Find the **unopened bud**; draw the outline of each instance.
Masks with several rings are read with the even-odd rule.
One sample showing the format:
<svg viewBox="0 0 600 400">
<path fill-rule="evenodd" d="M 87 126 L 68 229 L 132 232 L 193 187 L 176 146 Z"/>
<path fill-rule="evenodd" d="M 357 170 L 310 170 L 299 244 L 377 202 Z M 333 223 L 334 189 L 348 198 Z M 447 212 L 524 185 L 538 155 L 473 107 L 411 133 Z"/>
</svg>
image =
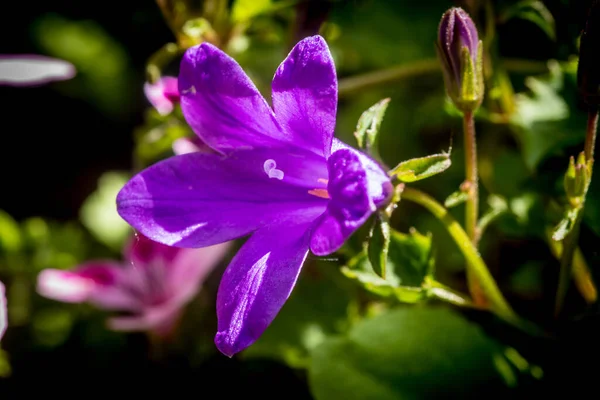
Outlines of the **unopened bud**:
<svg viewBox="0 0 600 400">
<path fill-rule="evenodd" d="M 570 157 L 569 165 L 566 173 L 564 177 L 564 186 L 567 197 L 572 206 L 579 206 L 582 202 L 584 197 L 587 192 L 591 179 L 592 162 L 586 162 L 585 156 L 583 152 L 580 152 L 576 162 L 573 156 Z"/>
<path fill-rule="evenodd" d="M 439 58 L 441 59 L 447 93 L 457 107 L 463 111 L 474 111 L 479 107 L 483 99 L 484 93 L 483 68 L 483 48 L 482 43 L 478 38 L 477 28 L 470 17 L 463 9 L 455 7 L 448 10 L 442 17 L 438 30 L 438 36 L 437 49 Z"/>
</svg>

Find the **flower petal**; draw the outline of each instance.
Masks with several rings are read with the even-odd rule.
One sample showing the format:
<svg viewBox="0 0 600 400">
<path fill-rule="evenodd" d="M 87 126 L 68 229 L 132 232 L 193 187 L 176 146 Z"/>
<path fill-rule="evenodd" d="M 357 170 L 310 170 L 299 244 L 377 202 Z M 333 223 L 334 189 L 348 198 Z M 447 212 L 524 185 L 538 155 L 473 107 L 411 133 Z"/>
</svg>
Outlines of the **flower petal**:
<svg viewBox="0 0 600 400">
<path fill-rule="evenodd" d="M 326 161 L 310 151 L 274 149 L 239 150 L 226 156 L 215 154 L 192 153 L 176 156 L 162 161 L 143 171 L 129 181 L 117 196 L 117 208 L 120 215 L 136 229 L 153 240 L 178 247 L 203 247 L 228 241 L 245 235 L 268 223 L 276 223 L 290 211 L 316 207 L 322 212 L 326 206 L 326 200 L 309 194 L 310 189 L 326 188 L 320 180 L 327 177 Z"/>
<path fill-rule="evenodd" d="M 143 313 L 130 316 L 113 317 L 108 319 L 107 323 L 109 328 L 116 331 L 151 331 L 161 336 L 168 336 L 172 331 L 182 312 L 182 306 L 178 304 L 168 302 L 157 306 L 146 309 Z"/>
<path fill-rule="evenodd" d="M 139 301 L 130 293 L 120 287 L 124 269 L 121 265 L 108 261 L 93 261 L 83 264 L 71 271 L 52 269 L 45 269 L 38 274 L 37 283 L 37 290 L 40 295 L 55 300 L 70 303 L 80 303 L 88 301 L 103 309 L 112 310 L 137 310 L 141 307 Z"/>
<path fill-rule="evenodd" d="M 181 251 L 181 249 L 156 242 L 141 234 L 135 234 L 128 242 L 125 246 L 124 251 L 124 255 L 126 260 L 131 262 L 135 266 L 143 267 L 145 265 L 155 261 L 163 261 L 168 263 L 175 259 Z"/>
<path fill-rule="evenodd" d="M 336 120 L 337 98 L 337 79 L 334 63 L 325 40 L 320 36 L 313 36 L 300 41 L 292 50 L 277 70 L 272 83 L 272 89 L 273 107 L 278 121 L 292 136 L 294 142 L 301 147 L 310 149 L 325 157 L 329 156 Z"/>
<path fill-rule="evenodd" d="M 330 254 L 339 249 L 355 230 L 363 224 L 382 202 L 383 197 L 388 198 L 391 194 L 392 186 L 384 172 L 380 168 L 372 183 L 368 171 L 357 152 L 346 149 L 342 149 L 333 153 L 328 160 L 329 168 L 329 174 L 328 193 L 331 198 L 326 211 L 322 216 L 311 237 L 310 250 L 317 255 L 325 255 Z M 373 194 L 377 200 L 375 204 Z M 375 175 L 375 170 L 370 172 Z"/>
<path fill-rule="evenodd" d="M 45 84 L 54 81 L 67 80 L 73 78 L 76 73 L 75 67 L 70 63 L 66 61 L 38 55 L 18 55 L 6 55 L 0 56 L 0 85 L 19 86 L 35 86 Z"/>
<path fill-rule="evenodd" d="M 160 78 L 157 82 L 153 83 L 146 82 L 144 85 L 144 93 L 147 99 L 158 112 L 160 115 L 166 115 L 172 112 L 175 103 L 179 102 L 178 80 L 174 77 L 168 76 Z"/>
<path fill-rule="evenodd" d="M 7 317 L 7 305 L 4 285 L 0 281 L 0 340 L 1 340 L 6 330 L 8 324 Z"/>
<path fill-rule="evenodd" d="M 171 294 L 173 301 L 183 304 L 191 299 L 198 291 L 201 283 L 213 270 L 221 261 L 231 247 L 231 242 L 227 242 L 197 249 L 186 249 L 182 250 L 176 259 L 168 267 L 167 284 L 167 291 Z"/>
<path fill-rule="evenodd" d="M 234 258 L 222 277 L 217 297 L 218 332 L 215 338 L 216 347 L 225 355 L 230 356 L 244 349 L 256 341 L 273 320 L 291 293 L 302 265 L 308 252 L 309 232 L 316 214 L 308 217 L 302 224 L 281 224 L 264 228 L 258 231 L 247 241 Z"/>
<path fill-rule="evenodd" d="M 181 62 L 179 81 L 182 111 L 189 125 L 204 142 L 214 149 L 225 153 L 241 146 L 252 147 L 270 146 L 279 141 L 288 141 L 276 120 L 272 110 L 255 86 L 235 60 L 216 47 L 208 43 L 203 43 L 187 50 Z"/>
</svg>

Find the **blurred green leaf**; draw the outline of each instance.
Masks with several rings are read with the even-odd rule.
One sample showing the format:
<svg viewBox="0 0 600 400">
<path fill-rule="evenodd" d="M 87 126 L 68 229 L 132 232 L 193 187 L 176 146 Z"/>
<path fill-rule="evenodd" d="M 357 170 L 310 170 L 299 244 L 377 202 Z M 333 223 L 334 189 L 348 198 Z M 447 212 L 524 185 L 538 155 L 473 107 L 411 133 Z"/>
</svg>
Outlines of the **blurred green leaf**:
<svg viewBox="0 0 600 400">
<path fill-rule="evenodd" d="M 425 299 L 427 295 L 422 286 L 426 279 L 433 274 L 432 239 L 430 235 L 423 235 L 413 229 L 410 233 L 406 234 L 395 231 L 390 231 L 390 240 L 386 268 L 385 279 L 378 275 L 373 268 L 369 259 L 364 251 L 349 261 L 348 265 L 342 268 L 342 274 L 356 281 L 367 290 L 383 297 L 394 297 L 401 302 L 413 303 Z"/>
<path fill-rule="evenodd" d="M 467 192 L 459 190 L 452 193 L 446 198 L 444 202 L 444 206 L 447 208 L 451 208 L 466 202 L 469 196 Z"/>
<path fill-rule="evenodd" d="M 9 377 L 10 376 L 12 372 L 12 367 L 11 369 L 9 354 L 5 351 L 1 349 L 0 350 L 0 377 L 5 378 Z"/>
<path fill-rule="evenodd" d="M 83 224 L 97 239 L 114 250 L 120 251 L 124 242 L 131 232 L 131 228 L 118 214 L 116 208 L 116 197 L 119 191 L 124 185 L 130 177 L 128 173 L 114 171 L 110 171 L 105 173 L 99 178 L 97 188 L 85 201 L 80 210 L 80 217 Z"/>
<path fill-rule="evenodd" d="M 32 325 L 33 331 L 37 342 L 45 346 L 51 347 L 55 347 L 63 343 L 69 336 L 73 323 L 73 316 L 70 311 L 65 308 L 60 308 L 52 308 L 40 310 L 34 314 Z"/>
<path fill-rule="evenodd" d="M 499 343 L 489 337 L 476 325 L 464 319 L 461 315 L 446 308 L 424 308 L 414 306 L 386 312 L 355 326 L 347 336 L 328 339 L 313 351 L 313 357 L 309 372 L 309 382 L 312 393 L 317 400 L 341 399 L 373 399 L 384 400 L 438 398 L 442 393 L 445 398 L 464 398 L 493 393 L 497 395 L 497 390 L 505 387 L 505 380 L 497 368 L 495 359 L 504 357 Z"/>
<path fill-rule="evenodd" d="M 235 0 L 232 7 L 231 14 L 231 18 L 233 23 L 237 23 L 246 22 L 250 20 L 254 17 L 268 10 L 271 6 L 271 0 Z"/>
<path fill-rule="evenodd" d="M 389 172 L 390 176 L 395 177 L 401 181 L 407 183 L 422 180 L 445 171 L 451 166 L 450 151 L 447 153 L 436 154 L 424 157 L 411 159 L 400 163 Z"/>
<path fill-rule="evenodd" d="M 390 239 L 390 227 L 389 222 L 385 220 L 379 214 L 375 220 L 370 236 L 367 249 L 368 257 L 375 273 L 385 279 L 386 275 L 386 268 Z"/>
<path fill-rule="evenodd" d="M 309 352 L 331 335 L 345 332 L 349 326 L 349 317 L 356 306 L 350 292 L 342 287 L 338 282 L 342 277 L 338 275 L 326 277 L 319 272 L 327 269 L 327 265 L 319 265 L 307 264 L 304 269 L 290 297 L 271 325 L 255 343 L 243 352 L 244 357 L 267 357 L 281 360 L 293 367 L 300 368 L 306 368 L 309 361 Z"/>
<path fill-rule="evenodd" d="M 581 141 L 585 130 L 585 121 L 579 126 L 579 118 L 572 118 L 569 105 L 561 92 L 564 86 L 565 78 L 565 70 L 555 61 L 549 63 L 550 73 L 544 76 L 526 78 L 525 83 L 529 89 L 529 93 L 517 93 L 515 101 L 516 109 L 510 121 L 517 130 L 525 163 L 530 170 L 535 170 L 536 165 L 552 152 L 561 148 Z"/>
<path fill-rule="evenodd" d="M 537 0 L 523 0 L 511 5 L 502 11 L 498 19 L 502 22 L 505 22 L 512 18 L 519 18 L 531 21 L 544 31 L 550 39 L 555 40 L 556 38 L 556 28 L 555 20 L 552 14 L 546 6 L 543 1 Z"/>
<path fill-rule="evenodd" d="M 378 155 L 377 146 L 377 142 L 380 126 L 382 122 L 390 100 L 390 98 L 386 98 L 381 100 L 364 112 L 359 118 L 354 136 L 356 137 L 358 143 L 358 147 L 374 155 Z"/>
<path fill-rule="evenodd" d="M 0 252 L 14 252 L 19 251 L 22 245 L 22 241 L 20 229 L 18 223 L 13 219 L 11 215 L 0 209 Z"/>
<path fill-rule="evenodd" d="M 101 25 L 92 20 L 80 21 L 71 20 L 56 14 L 45 14 L 35 21 L 34 28 L 35 37 L 47 54 L 70 62 L 76 67 L 78 74 L 73 80 L 62 83 L 58 87 L 72 95 L 89 100 L 100 107 L 105 112 L 113 114 L 125 114 L 129 112 L 132 94 L 136 92 L 132 86 L 131 71 L 127 53 L 120 43 L 110 36 Z"/>
</svg>

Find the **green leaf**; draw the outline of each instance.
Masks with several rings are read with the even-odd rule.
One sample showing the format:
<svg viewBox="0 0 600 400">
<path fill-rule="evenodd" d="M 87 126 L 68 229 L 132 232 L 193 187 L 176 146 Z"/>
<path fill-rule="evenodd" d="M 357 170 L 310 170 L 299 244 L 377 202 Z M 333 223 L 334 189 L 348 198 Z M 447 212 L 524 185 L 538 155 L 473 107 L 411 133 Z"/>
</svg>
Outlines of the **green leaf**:
<svg viewBox="0 0 600 400">
<path fill-rule="evenodd" d="M 447 208 L 451 208 L 461 204 L 467 201 L 469 196 L 468 193 L 460 190 L 454 192 L 447 197 L 444 202 L 444 206 Z"/>
<path fill-rule="evenodd" d="M 356 306 L 352 291 L 344 288 L 342 284 L 346 283 L 336 270 L 326 269 L 327 265 L 314 264 L 309 261 L 304 267 L 299 279 L 290 297 L 271 325 L 255 343 L 243 352 L 243 357 L 266 357 L 280 360 L 295 368 L 307 368 L 309 360 L 309 352 L 329 336 L 345 332 L 349 327 L 349 319 Z M 330 271 L 336 273 L 327 275 L 322 271 Z"/>
<path fill-rule="evenodd" d="M 423 235 L 413 229 L 407 234 L 391 230 L 386 269 L 385 279 L 376 273 L 366 253 L 362 252 L 349 261 L 348 265 L 342 268 L 342 273 L 347 277 L 356 281 L 365 289 L 379 296 L 386 297 L 394 297 L 401 302 L 413 303 L 425 299 L 428 292 L 422 288 L 425 280 L 433 274 L 432 239 L 430 235 Z"/>
<path fill-rule="evenodd" d="M 441 393 L 446 398 L 472 398 L 484 394 L 494 393 L 506 387 L 505 381 L 497 366 L 497 359 L 506 360 L 500 344 L 486 335 L 479 327 L 463 318 L 460 314 L 445 308 L 407 307 L 386 312 L 358 324 L 344 337 L 330 338 L 314 350 L 309 373 L 309 383 L 312 393 L 317 400 L 344 399 L 373 399 L 384 400 L 437 398 Z M 502 367 L 508 367 L 512 373 L 511 364 Z"/>
<path fill-rule="evenodd" d="M 14 252 L 19 251 L 22 245 L 22 241 L 20 229 L 18 223 L 13 219 L 11 215 L 0 209 L 0 252 Z"/>
<path fill-rule="evenodd" d="M 451 148 L 447 154 L 445 152 L 420 158 L 416 158 L 402 162 L 389 172 L 390 176 L 395 177 L 401 181 L 407 183 L 422 180 L 447 170 L 451 165 L 450 154 Z"/>
<path fill-rule="evenodd" d="M 556 241 L 562 240 L 570 233 L 574 226 L 577 218 L 582 208 L 573 208 L 569 207 L 565 212 L 564 216 L 554 229 L 552 235 L 552 239 Z"/>
<path fill-rule="evenodd" d="M 488 204 L 490 208 L 486 211 L 480 219 L 478 223 L 478 230 L 481 235 L 490 224 L 504 213 L 509 211 L 508 203 L 505 198 L 495 195 L 490 195 L 487 200 Z"/>
<path fill-rule="evenodd" d="M 84 202 L 80 210 L 80 218 L 85 227 L 100 241 L 116 251 L 120 250 L 127 237 L 131 232 L 131 228 L 118 214 L 116 208 L 116 197 L 118 192 L 122 188 L 129 178 L 129 174 L 120 172 L 111 171 L 104 174 L 99 178 L 97 189 Z"/>
<path fill-rule="evenodd" d="M 386 275 L 386 266 L 390 240 L 390 224 L 379 215 L 378 215 L 373 226 L 367 248 L 368 256 L 374 271 L 376 273 L 384 279 Z"/>
<path fill-rule="evenodd" d="M 271 4 L 271 0 L 236 0 L 233 4 L 231 14 L 232 22 L 237 23 L 246 22 L 250 20 L 254 17 L 262 13 L 270 8 Z"/>
<path fill-rule="evenodd" d="M 354 135 L 357 140 L 359 148 L 364 149 L 372 153 L 377 153 L 376 143 L 382 121 L 391 98 L 386 98 L 381 100 L 367 110 L 363 112 L 358 121 Z"/>
</svg>

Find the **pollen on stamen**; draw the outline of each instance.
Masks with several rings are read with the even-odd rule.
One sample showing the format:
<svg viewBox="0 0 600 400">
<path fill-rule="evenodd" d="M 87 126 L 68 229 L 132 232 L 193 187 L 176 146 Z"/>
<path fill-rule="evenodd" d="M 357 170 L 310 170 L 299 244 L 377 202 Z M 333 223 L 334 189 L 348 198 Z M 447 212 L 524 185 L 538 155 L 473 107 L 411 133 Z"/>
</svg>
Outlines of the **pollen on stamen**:
<svg viewBox="0 0 600 400">
<path fill-rule="evenodd" d="M 327 189 L 310 189 L 312 190 L 308 190 L 308 193 L 317 197 L 326 199 L 330 199 Z"/>
<path fill-rule="evenodd" d="M 328 184 L 328 179 L 320 178 L 317 180 L 320 183 Z"/>
</svg>

